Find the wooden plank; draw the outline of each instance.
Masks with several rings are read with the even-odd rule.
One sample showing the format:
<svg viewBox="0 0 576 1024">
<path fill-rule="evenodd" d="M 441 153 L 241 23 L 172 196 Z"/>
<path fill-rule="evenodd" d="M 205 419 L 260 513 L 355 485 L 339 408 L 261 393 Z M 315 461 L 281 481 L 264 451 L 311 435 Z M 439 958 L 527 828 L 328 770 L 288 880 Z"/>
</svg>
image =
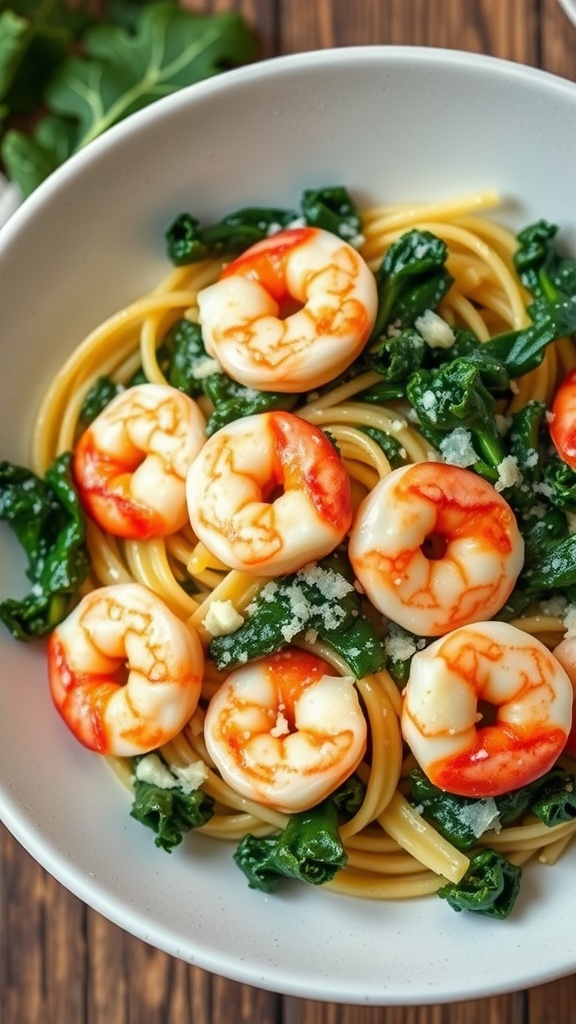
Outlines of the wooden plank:
<svg viewBox="0 0 576 1024">
<path fill-rule="evenodd" d="M 565 77 L 571 80 L 576 80 L 576 28 L 568 19 L 556 0 L 542 0 L 542 19 L 540 62 L 542 67 L 554 73 Z"/>
<path fill-rule="evenodd" d="M 535 64 L 538 52 L 537 0 L 480 0 L 473 2 L 458 0 L 390 0 L 384 3 L 379 0 L 319 0 L 314 4 L 302 4 L 301 0 L 282 0 L 279 32 L 279 47 L 282 52 L 300 51 L 339 45 L 388 44 L 427 45 L 486 53 Z"/>
<path fill-rule="evenodd" d="M 85 906 L 42 869 L 16 842 L 3 827 L 0 838 L 0 851 L 2 868 L 0 894 L 3 911 L 0 948 L 2 963 L 1 980 L 0 1019 L 7 1024 L 37 1024 L 40 1020 L 67 1022 L 82 1021 L 85 1001 L 85 967 L 86 961 Z"/>
<path fill-rule="evenodd" d="M 550 1024 L 550 1022 L 556 1022 L 564 1024 L 570 1024 L 576 1020 L 576 976 L 572 976 L 556 982 L 534 988 L 527 993 L 527 1019 L 530 1024 Z"/>
<path fill-rule="evenodd" d="M 445 1005 L 436 1005 L 417 1007 L 391 1007 L 385 1008 L 348 1005 L 336 1006 L 332 1004 L 286 998 L 282 1024 L 385 1024 L 418 1024 L 523 1024 L 523 995 L 510 995 L 472 1001 L 463 1001 Z M 555 1018 L 563 1021 L 568 1018 Z"/>
</svg>

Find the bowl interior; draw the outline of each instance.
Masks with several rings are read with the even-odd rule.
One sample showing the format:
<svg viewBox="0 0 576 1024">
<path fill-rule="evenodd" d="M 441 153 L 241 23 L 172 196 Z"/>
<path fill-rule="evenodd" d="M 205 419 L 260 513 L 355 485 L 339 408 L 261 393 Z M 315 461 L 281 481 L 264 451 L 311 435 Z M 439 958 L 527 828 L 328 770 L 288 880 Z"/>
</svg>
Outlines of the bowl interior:
<svg viewBox="0 0 576 1024">
<path fill-rule="evenodd" d="M 167 269 L 162 235 L 174 216 L 185 209 L 208 221 L 245 204 L 295 206 L 304 187 L 345 184 L 361 204 L 428 201 L 495 188 L 503 198 L 497 217 L 515 228 L 542 217 L 562 225 L 562 238 L 576 253 L 576 212 L 570 168 L 576 167 L 576 87 L 540 72 L 474 55 L 412 48 L 356 48 L 279 58 L 203 83 L 159 103 L 109 132 L 53 175 L 22 207 L 0 234 L 0 278 L 2 293 L 2 373 L 0 383 L 0 428 L 3 458 L 26 463 L 32 420 L 41 394 L 69 351 L 103 318 L 156 283 Z M 192 835 L 170 857 L 154 848 L 152 835 L 129 818 L 129 797 L 101 761 L 78 746 L 51 710 L 42 647 L 19 645 L 3 634 L 0 638 L 2 713 L 0 720 L 0 812 L 5 823 L 36 859 L 87 903 L 142 939 L 204 968 L 261 987 L 311 998 L 392 1005 L 437 1002 L 515 989 L 573 971 L 574 855 L 551 870 L 528 871 L 515 920 L 496 924 L 451 913 L 441 900 L 373 904 L 290 885 L 274 898 L 249 890 L 233 863 L 228 847 Z M 1 526 L 2 597 L 24 592 L 23 562 L 5 526 Z"/>
</svg>

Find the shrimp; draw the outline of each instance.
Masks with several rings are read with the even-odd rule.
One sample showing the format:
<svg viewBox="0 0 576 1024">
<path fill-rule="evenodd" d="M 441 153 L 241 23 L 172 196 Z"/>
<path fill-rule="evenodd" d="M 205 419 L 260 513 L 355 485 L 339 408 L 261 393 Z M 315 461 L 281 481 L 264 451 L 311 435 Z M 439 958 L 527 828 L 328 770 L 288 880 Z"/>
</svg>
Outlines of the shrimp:
<svg viewBox="0 0 576 1024">
<path fill-rule="evenodd" d="M 68 617 L 51 634 L 48 646 L 49 685 L 55 706 L 66 724 L 78 740 L 89 749 L 105 755 L 131 756 L 148 752 L 169 741 L 177 735 L 195 711 L 200 693 L 204 664 L 203 650 L 197 633 L 178 619 L 158 597 L 139 583 L 114 584 L 95 590 L 85 596 Z"/>
<path fill-rule="evenodd" d="M 323 385 L 345 370 L 362 351 L 375 322 L 377 307 L 377 290 L 374 276 L 361 256 L 351 245 L 329 232 L 316 228 L 305 227 L 285 230 L 255 244 L 225 268 L 217 281 L 198 294 L 199 320 L 206 349 L 237 382 L 261 391 L 300 392 Z"/>
<path fill-rule="evenodd" d="M 474 798 L 494 797 L 529 784 L 550 769 L 563 749 L 571 726 L 572 688 L 569 678 L 559 662 L 539 640 L 506 622 L 489 621 L 462 627 L 448 634 L 413 656 L 408 681 L 404 692 L 401 725 L 403 736 L 423 770 L 433 784 L 451 793 Z"/>
<path fill-rule="evenodd" d="M 570 635 L 564 638 L 560 643 L 555 646 L 552 653 L 566 672 L 572 685 L 574 695 L 576 696 L 576 636 Z M 573 705 L 573 717 L 571 729 L 565 747 L 565 753 L 576 759 L 576 718 L 574 714 L 576 706 Z"/>
<path fill-rule="evenodd" d="M 327 797 L 358 767 L 366 748 L 367 728 L 352 677 L 334 676 L 331 666 L 315 655 L 296 649 L 287 648 L 281 652 L 258 660 L 233 671 L 212 698 L 206 713 L 204 732 L 207 749 L 223 778 L 241 796 L 287 814 L 308 809 Z"/>
<path fill-rule="evenodd" d="M 342 459 L 322 430 L 291 413 L 276 411 L 248 416 L 225 426 L 211 436 L 190 468 L 187 480 L 187 494 L 190 523 L 197 537 L 225 564 L 237 570 L 268 577 L 296 571 L 308 563 L 325 556 L 341 542 L 353 520 L 350 481 Z"/>
<path fill-rule="evenodd" d="M 419 463 L 397 469 L 382 479 L 364 500 L 357 512 L 350 534 L 349 557 L 358 579 L 373 604 L 385 615 L 403 627 L 421 636 L 439 636 L 460 626 L 491 617 L 502 607 L 512 590 L 523 563 L 524 545 L 512 510 L 490 484 L 471 471 L 442 463 Z"/>
<path fill-rule="evenodd" d="M 83 508 L 103 529 L 116 536 L 140 540 L 174 533 L 187 523 L 185 480 L 189 466 L 206 440 L 205 420 L 196 403 L 184 393 L 170 386 L 148 383 L 129 388 L 116 396 L 82 434 L 75 448 L 73 463 L 73 474 Z"/>
<path fill-rule="evenodd" d="M 553 400 L 549 425 L 549 432 L 559 457 L 576 471 L 576 368 L 569 372 L 562 382 Z"/>
</svg>

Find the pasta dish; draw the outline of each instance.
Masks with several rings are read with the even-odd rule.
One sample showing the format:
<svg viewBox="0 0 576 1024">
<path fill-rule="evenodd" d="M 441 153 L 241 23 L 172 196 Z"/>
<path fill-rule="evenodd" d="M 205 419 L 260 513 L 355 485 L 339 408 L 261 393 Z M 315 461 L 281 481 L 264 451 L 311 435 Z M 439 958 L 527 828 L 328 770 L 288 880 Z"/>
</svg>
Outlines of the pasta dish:
<svg viewBox="0 0 576 1024">
<path fill-rule="evenodd" d="M 572 682 L 576 679 L 576 355 L 576 262 L 561 253 L 555 226 L 541 220 L 517 235 L 497 222 L 498 197 L 490 191 L 441 203 L 378 206 L 361 212 L 341 187 L 306 191 L 300 211 L 244 209 L 205 229 L 188 213 L 177 218 L 166 233 L 172 268 L 154 290 L 117 312 L 82 341 L 50 384 L 36 420 L 30 469 L 1 464 L 2 512 L 28 550 L 33 588 L 27 602 L 3 602 L 0 614 L 16 638 L 47 643 L 49 683 L 55 707 L 78 741 L 106 758 L 130 793 L 132 815 L 154 830 L 157 846 L 174 850 L 188 830 L 229 841 L 234 860 L 252 887 L 272 892 L 287 879 L 303 880 L 349 896 L 396 900 L 436 893 L 455 909 L 507 917 L 518 893 L 524 863 L 554 864 L 576 831 Z"/>
</svg>

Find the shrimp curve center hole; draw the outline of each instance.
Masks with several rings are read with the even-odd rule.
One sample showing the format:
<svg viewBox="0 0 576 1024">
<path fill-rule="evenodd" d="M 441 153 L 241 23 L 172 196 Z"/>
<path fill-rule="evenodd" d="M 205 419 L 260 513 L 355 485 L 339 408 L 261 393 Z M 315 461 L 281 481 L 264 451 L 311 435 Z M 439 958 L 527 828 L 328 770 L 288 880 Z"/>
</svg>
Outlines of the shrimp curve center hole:
<svg viewBox="0 0 576 1024">
<path fill-rule="evenodd" d="M 446 537 L 438 533 L 433 532 L 426 536 L 421 546 L 421 550 L 424 556 L 429 560 L 441 560 L 445 556 L 448 545 Z"/>
<path fill-rule="evenodd" d="M 490 727 L 496 725 L 498 720 L 498 709 L 496 705 L 484 700 L 479 700 L 477 707 L 477 723 L 483 728 Z"/>
</svg>

